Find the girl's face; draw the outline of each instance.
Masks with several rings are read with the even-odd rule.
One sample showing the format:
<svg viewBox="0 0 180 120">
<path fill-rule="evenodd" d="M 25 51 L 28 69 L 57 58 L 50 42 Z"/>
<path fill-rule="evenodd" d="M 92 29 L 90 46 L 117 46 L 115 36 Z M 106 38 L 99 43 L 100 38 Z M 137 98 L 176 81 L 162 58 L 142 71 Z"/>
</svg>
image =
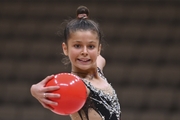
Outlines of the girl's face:
<svg viewBox="0 0 180 120">
<path fill-rule="evenodd" d="M 93 32 L 88 30 L 86 31 L 81 30 L 83 31 L 77 30 L 79 31 L 74 32 L 70 34 L 70 37 L 67 42 L 67 46 L 64 42 L 62 45 L 63 50 L 64 54 L 68 56 L 72 65 L 72 69 L 73 71 L 82 70 L 89 70 L 93 68 L 97 68 L 96 61 L 98 55 L 100 55 L 101 47 L 100 43 L 99 45 L 99 40 L 97 34 Z"/>
</svg>

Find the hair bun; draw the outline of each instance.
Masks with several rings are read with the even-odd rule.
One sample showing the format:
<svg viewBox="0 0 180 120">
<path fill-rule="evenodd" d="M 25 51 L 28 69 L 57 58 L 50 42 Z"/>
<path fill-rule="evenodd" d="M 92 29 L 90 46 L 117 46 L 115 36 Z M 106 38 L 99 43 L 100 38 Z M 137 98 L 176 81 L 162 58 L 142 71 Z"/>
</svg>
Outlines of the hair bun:
<svg viewBox="0 0 180 120">
<path fill-rule="evenodd" d="M 89 14 L 89 9 L 87 7 L 83 6 L 79 6 L 77 9 L 76 14 L 77 14 L 77 18 L 80 19 L 84 18 L 88 18 Z"/>
</svg>

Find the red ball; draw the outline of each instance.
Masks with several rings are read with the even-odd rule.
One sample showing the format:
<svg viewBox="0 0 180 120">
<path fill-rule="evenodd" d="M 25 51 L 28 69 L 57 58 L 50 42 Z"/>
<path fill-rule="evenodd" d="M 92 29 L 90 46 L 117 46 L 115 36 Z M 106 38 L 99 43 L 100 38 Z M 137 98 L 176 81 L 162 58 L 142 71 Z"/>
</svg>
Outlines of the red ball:
<svg viewBox="0 0 180 120">
<path fill-rule="evenodd" d="M 60 98 L 49 98 L 49 99 L 58 103 L 58 105 L 56 106 L 50 105 L 51 108 L 53 108 L 53 112 L 57 114 L 64 115 L 68 115 L 76 112 L 82 108 L 85 103 L 87 96 L 86 86 L 85 85 L 83 81 L 78 77 L 70 73 L 62 73 L 55 75 L 54 78 L 47 82 L 45 86 L 59 86 L 61 87 L 57 90 L 51 92 L 60 94 Z"/>
</svg>

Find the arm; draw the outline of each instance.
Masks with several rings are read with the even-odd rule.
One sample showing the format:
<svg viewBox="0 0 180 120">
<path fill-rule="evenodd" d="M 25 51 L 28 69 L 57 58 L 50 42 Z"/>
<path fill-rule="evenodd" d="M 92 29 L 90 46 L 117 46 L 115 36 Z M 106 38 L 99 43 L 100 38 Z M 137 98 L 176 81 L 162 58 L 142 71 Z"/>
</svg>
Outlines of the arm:
<svg viewBox="0 0 180 120">
<path fill-rule="evenodd" d="M 105 58 L 100 55 L 97 57 L 97 67 L 99 67 L 103 72 L 104 65 L 105 67 L 106 62 Z"/>
</svg>

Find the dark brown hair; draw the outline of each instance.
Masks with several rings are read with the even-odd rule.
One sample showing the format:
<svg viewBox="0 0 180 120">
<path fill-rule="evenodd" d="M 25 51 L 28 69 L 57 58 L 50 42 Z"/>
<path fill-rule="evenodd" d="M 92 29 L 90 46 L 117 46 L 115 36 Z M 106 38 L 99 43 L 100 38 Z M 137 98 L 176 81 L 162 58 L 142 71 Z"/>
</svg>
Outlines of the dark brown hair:
<svg viewBox="0 0 180 120">
<path fill-rule="evenodd" d="M 64 42 L 67 43 L 67 41 L 69 38 L 71 33 L 75 32 L 79 30 L 89 30 L 93 32 L 97 33 L 99 41 L 100 44 L 102 41 L 102 33 L 99 27 L 98 23 L 97 23 L 94 21 L 89 19 L 89 9 L 87 7 L 83 6 L 79 6 L 76 11 L 76 18 L 71 20 L 72 21 L 69 21 L 65 27 L 64 32 Z"/>
</svg>

